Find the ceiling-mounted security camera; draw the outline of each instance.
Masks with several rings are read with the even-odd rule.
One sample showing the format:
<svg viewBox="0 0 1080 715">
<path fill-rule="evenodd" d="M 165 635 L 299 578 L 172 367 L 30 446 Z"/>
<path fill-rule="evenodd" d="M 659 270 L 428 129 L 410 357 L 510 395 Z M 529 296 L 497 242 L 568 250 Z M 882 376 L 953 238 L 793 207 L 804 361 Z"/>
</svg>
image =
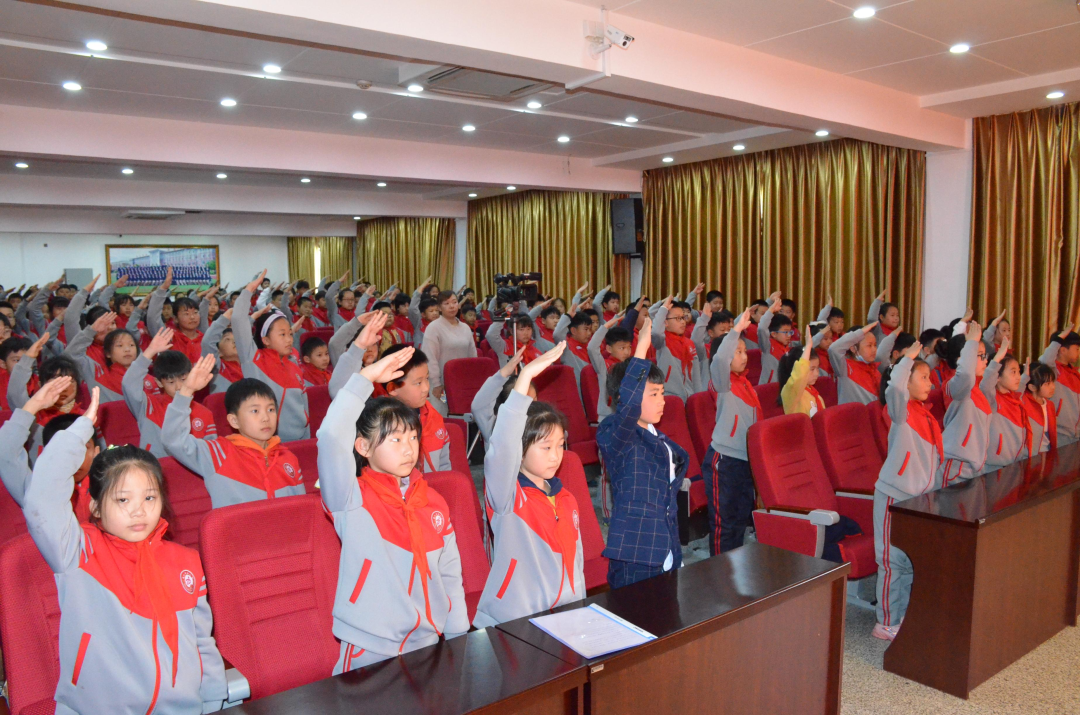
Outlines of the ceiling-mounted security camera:
<svg viewBox="0 0 1080 715">
<path fill-rule="evenodd" d="M 355 84 L 360 89 L 365 90 L 370 89 L 373 85 L 372 81 L 364 80 L 357 80 Z"/>
<path fill-rule="evenodd" d="M 614 45 L 624 49 L 628 48 L 630 44 L 634 42 L 634 37 L 626 33 L 611 25 L 606 25 L 604 29 L 606 38 Z"/>
</svg>

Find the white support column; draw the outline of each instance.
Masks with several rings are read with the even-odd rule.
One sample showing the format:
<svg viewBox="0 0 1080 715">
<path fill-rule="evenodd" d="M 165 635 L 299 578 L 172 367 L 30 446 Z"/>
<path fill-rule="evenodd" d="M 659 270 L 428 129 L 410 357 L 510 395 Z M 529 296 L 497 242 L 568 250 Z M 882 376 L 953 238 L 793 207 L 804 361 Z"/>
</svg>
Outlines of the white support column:
<svg viewBox="0 0 1080 715">
<path fill-rule="evenodd" d="M 973 154 L 970 149 L 928 154 L 926 174 L 926 225 L 924 250 L 923 305 L 922 328 L 940 327 L 963 315 L 966 309 L 970 252 Z"/>
<path fill-rule="evenodd" d="M 466 284 L 467 224 L 467 219 L 457 218 L 455 221 L 455 238 L 453 280 L 453 288 L 456 289 Z M 480 291 L 475 286 L 474 289 Z"/>
</svg>

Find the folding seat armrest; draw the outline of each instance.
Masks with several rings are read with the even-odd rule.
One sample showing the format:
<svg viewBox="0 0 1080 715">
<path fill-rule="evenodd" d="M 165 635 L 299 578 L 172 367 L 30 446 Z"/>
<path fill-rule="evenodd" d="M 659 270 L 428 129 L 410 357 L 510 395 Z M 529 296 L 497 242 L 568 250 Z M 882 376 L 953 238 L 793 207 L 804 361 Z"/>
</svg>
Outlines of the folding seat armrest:
<svg viewBox="0 0 1080 715">
<path fill-rule="evenodd" d="M 867 499 L 872 500 L 874 496 L 874 489 L 848 488 L 844 488 L 841 490 L 837 490 L 835 493 L 837 497 L 842 497 L 860 499 Z"/>
<path fill-rule="evenodd" d="M 239 705 L 242 701 L 251 697 L 251 693 L 249 681 L 235 668 L 230 668 L 226 670 L 227 692 L 228 698 L 222 709 Z"/>
<path fill-rule="evenodd" d="M 815 510 L 798 507 L 773 506 L 768 509 L 756 510 L 753 515 L 759 542 L 820 558 L 824 547 L 825 527 L 839 522 L 839 516 L 836 512 L 825 510 Z"/>
</svg>

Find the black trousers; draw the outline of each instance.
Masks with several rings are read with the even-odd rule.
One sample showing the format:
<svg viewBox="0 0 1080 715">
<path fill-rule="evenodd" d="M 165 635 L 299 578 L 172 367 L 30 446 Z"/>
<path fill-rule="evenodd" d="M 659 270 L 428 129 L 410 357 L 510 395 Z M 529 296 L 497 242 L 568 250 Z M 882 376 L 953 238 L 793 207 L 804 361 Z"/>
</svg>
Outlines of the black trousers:
<svg viewBox="0 0 1080 715">
<path fill-rule="evenodd" d="M 749 462 L 719 454 L 710 447 L 706 454 L 702 468 L 708 504 L 708 518 L 711 537 L 709 541 L 710 555 L 725 552 L 743 545 L 745 531 L 750 523 L 755 503 L 755 491 Z"/>
</svg>

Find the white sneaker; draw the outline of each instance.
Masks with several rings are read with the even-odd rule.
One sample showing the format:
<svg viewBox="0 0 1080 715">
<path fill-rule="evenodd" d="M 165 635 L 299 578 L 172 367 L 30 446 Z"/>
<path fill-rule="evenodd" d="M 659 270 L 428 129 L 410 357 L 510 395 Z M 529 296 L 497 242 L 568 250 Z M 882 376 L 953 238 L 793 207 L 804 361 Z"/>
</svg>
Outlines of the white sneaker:
<svg viewBox="0 0 1080 715">
<path fill-rule="evenodd" d="M 884 640 L 893 641 L 898 633 L 900 625 L 892 626 L 886 626 L 877 622 L 874 627 L 871 634 L 873 637 Z"/>
</svg>

